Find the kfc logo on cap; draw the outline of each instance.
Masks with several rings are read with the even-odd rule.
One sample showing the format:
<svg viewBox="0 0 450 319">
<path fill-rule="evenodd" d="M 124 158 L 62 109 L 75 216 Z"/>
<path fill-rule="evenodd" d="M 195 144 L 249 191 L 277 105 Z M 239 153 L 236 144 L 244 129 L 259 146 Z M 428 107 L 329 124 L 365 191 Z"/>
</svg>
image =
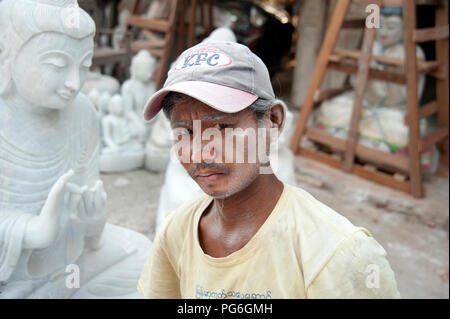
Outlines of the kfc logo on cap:
<svg viewBox="0 0 450 319">
<path fill-rule="evenodd" d="M 232 64 L 232 59 L 226 54 L 218 50 L 212 49 L 202 49 L 195 51 L 190 51 L 183 55 L 175 66 L 174 70 L 182 70 L 187 68 L 198 67 L 220 67 Z"/>
</svg>

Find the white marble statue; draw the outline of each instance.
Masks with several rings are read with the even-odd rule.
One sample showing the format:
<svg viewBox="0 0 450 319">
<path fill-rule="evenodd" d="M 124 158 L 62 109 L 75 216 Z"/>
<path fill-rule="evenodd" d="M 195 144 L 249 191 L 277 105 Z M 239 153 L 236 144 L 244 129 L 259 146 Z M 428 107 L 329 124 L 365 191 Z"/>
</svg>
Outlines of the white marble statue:
<svg viewBox="0 0 450 319">
<path fill-rule="evenodd" d="M 142 120 L 142 114 L 145 104 L 151 95 L 156 92 L 156 87 L 152 77 L 156 64 L 156 59 L 146 50 L 141 50 L 133 57 L 130 68 L 131 78 L 123 83 L 121 90 L 121 94 L 124 98 L 126 109 L 134 112 Z M 145 123 L 146 127 L 146 133 L 142 140 L 143 143 L 150 133 L 151 126 L 155 122 L 151 121 L 150 123 Z"/>
<path fill-rule="evenodd" d="M 120 172 L 139 168 L 143 166 L 144 156 L 144 151 L 139 139 L 139 135 L 133 131 L 134 127 L 127 115 L 124 105 L 124 99 L 119 95 L 114 95 L 109 102 L 108 106 L 109 114 L 102 118 L 102 136 L 104 144 L 100 157 L 100 171 L 105 172 Z"/>
<path fill-rule="evenodd" d="M 155 123 L 148 139 L 145 146 L 145 163 L 144 167 L 148 170 L 154 172 L 161 172 L 165 170 L 169 161 L 170 155 L 170 150 L 172 146 L 172 133 L 170 123 L 169 121 L 161 111 L 156 117 Z"/>
<path fill-rule="evenodd" d="M 230 28 L 224 27 L 219 27 L 212 31 L 210 35 L 204 39 L 203 40 L 202 42 L 212 41 L 216 41 L 218 40 L 223 41 L 238 42 L 234 33 Z"/>
<path fill-rule="evenodd" d="M 102 118 L 108 114 L 109 112 L 108 106 L 111 99 L 111 94 L 108 92 L 103 92 L 99 97 L 97 101 L 98 108 L 101 114 L 101 116 Z"/>
<path fill-rule="evenodd" d="M 136 284 L 151 245 L 150 241 L 143 235 L 106 223 L 106 194 L 99 179 L 98 160 L 99 145 L 98 122 L 93 105 L 80 90 L 91 63 L 94 45 L 95 24 L 88 14 L 78 8 L 75 0 L 1 0 L 0 5 L 0 293 L 0 298 L 138 298 Z"/>
<path fill-rule="evenodd" d="M 118 26 L 115 27 L 114 30 L 112 42 L 113 48 L 117 50 L 121 48 L 122 42 L 124 38 L 127 31 L 127 21 L 129 14 L 130 16 L 130 11 L 126 8 L 125 8 L 119 12 L 118 17 Z"/>
<path fill-rule="evenodd" d="M 166 171 L 165 180 L 160 195 L 156 219 L 156 227 L 159 226 L 168 212 L 178 207 L 182 204 L 199 196 L 205 194 L 198 185 L 188 174 L 184 168 L 180 163 L 175 153 L 171 149 L 170 154 L 170 160 Z M 276 176 L 282 181 L 288 184 L 295 186 L 296 182 L 294 164 L 294 156 L 292 152 L 289 148 L 289 144 L 294 128 L 294 116 L 288 109 L 286 104 L 279 99 L 277 102 L 284 106 L 286 118 L 285 122 L 277 142 L 279 148 L 272 150 L 270 157 L 271 165 Z M 159 115 L 165 116 L 162 111 Z M 274 150 L 278 153 L 274 154 Z"/>
<path fill-rule="evenodd" d="M 404 120 L 407 110 L 406 102 L 407 90 L 406 86 L 383 81 L 369 80 L 363 102 L 363 112 L 359 127 L 360 136 L 359 140 L 361 144 L 387 152 L 402 154 L 407 153 L 409 129 Z M 403 42 L 403 31 L 404 27 L 401 8 L 383 7 L 380 22 L 381 27 L 377 30 L 377 34 L 373 49 L 373 56 L 381 56 L 405 60 L 405 54 Z M 354 102 L 354 91 L 349 91 L 323 102 L 314 114 L 315 125 L 337 137 L 346 138 Z M 434 169 L 436 165 L 438 156 L 436 149 L 433 148 L 424 152 L 422 161 L 425 168 Z M 372 67 L 380 69 L 401 70 L 401 66 L 396 68 L 391 65 L 382 64 L 372 60 Z M 425 75 L 421 73 L 418 77 L 418 95 L 419 101 L 425 85 Z M 421 119 L 420 128 L 422 134 L 426 134 L 428 129 L 426 119 Z M 417 45 L 416 52 L 418 60 L 426 60 L 423 50 Z M 356 77 L 351 77 L 353 86 Z"/>
</svg>

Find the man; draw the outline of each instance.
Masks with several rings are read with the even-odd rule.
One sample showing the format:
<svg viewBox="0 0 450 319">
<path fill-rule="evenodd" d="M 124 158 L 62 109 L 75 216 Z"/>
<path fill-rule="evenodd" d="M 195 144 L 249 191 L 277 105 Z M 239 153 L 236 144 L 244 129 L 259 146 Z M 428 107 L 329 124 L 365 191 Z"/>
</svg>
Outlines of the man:
<svg viewBox="0 0 450 319">
<path fill-rule="evenodd" d="M 265 156 L 277 138 L 267 132 L 282 130 L 285 110 L 276 102 L 267 69 L 261 60 L 242 45 L 229 42 L 211 42 L 197 45 L 185 51 L 171 69 L 164 87 L 150 98 L 144 111 L 145 120 L 150 120 L 163 108 L 177 136 L 176 145 L 178 157 L 186 170 L 207 195 L 185 204 L 167 215 L 157 234 L 138 286 L 139 291 L 147 298 L 386 298 L 399 297 L 394 276 L 382 247 L 372 238 L 367 230 L 353 225 L 345 218 L 323 204 L 301 189 L 281 183 L 272 172 Z"/>
</svg>

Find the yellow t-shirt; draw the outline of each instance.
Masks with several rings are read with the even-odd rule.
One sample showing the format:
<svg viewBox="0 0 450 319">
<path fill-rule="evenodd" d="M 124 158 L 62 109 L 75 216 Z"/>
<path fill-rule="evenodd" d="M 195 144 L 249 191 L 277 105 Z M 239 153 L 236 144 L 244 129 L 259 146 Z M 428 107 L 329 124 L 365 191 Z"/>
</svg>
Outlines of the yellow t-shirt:
<svg viewBox="0 0 450 319">
<path fill-rule="evenodd" d="M 254 298 L 258 299 L 281 298 L 396 298 L 400 297 L 393 272 L 386 258 L 386 252 L 364 228 L 354 226 L 347 219 L 317 200 L 304 190 L 284 184 L 284 189 L 275 207 L 263 225 L 245 246 L 226 257 L 214 258 L 204 253 L 199 243 L 198 234 L 199 219 L 213 199 L 206 195 L 183 205 L 167 215 L 157 234 L 138 284 L 138 290 L 147 298 Z"/>
</svg>

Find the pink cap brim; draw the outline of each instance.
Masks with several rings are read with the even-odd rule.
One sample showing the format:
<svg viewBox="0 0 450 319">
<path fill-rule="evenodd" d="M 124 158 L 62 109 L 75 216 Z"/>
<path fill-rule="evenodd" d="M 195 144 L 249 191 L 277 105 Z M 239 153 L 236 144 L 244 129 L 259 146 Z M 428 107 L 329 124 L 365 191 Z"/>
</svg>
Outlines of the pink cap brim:
<svg viewBox="0 0 450 319">
<path fill-rule="evenodd" d="M 194 98 L 204 103 L 217 110 L 227 113 L 235 113 L 244 109 L 257 100 L 258 96 L 248 92 L 225 86 L 208 82 L 198 81 L 186 81 L 177 83 L 165 88 L 161 89 L 150 97 L 146 104 L 143 115 L 145 120 L 150 120 L 161 110 L 162 106 L 161 104 L 165 96 L 170 92 L 176 92 L 185 94 Z"/>
</svg>

